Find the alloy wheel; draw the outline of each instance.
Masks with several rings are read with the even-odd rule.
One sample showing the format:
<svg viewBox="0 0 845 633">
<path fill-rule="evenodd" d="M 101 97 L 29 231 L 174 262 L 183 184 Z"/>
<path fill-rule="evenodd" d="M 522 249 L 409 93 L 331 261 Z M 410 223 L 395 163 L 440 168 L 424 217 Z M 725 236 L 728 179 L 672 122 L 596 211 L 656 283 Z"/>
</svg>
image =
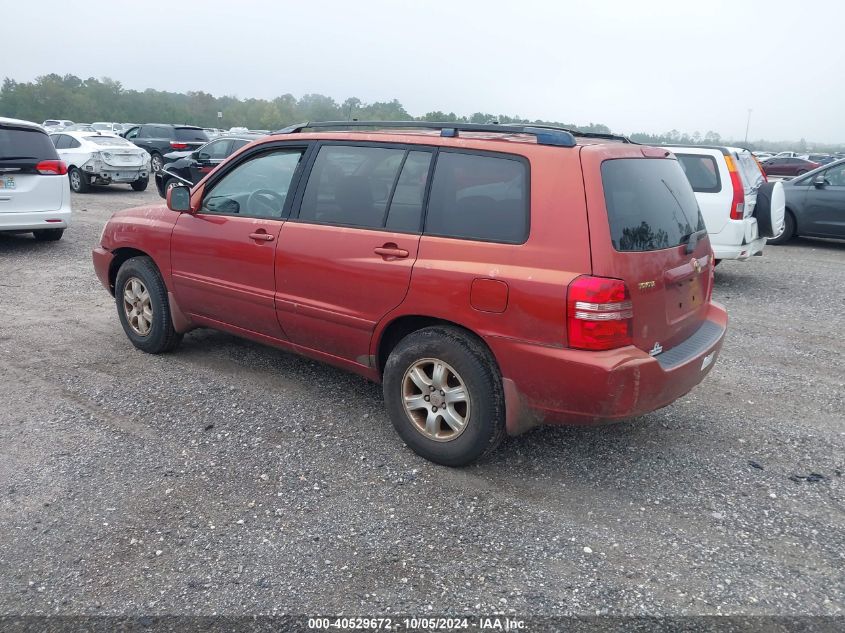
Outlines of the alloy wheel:
<svg viewBox="0 0 845 633">
<path fill-rule="evenodd" d="M 415 429 L 428 439 L 440 442 L 452 441 L 463 433 L 470 419 L 471 409 L 471 399 L 464 381 L 452 366 L 439 359 L 427 358 L 413 363 L 405 373 L 402 381 L 403 393 L 403 404 L 407 415 Z"/>
<path fill-rule="evenodd" d="M 123 308 L 128 323 L 133 332 L 141 336 L 147 336 L 151 330 L 153 314 L 149 291 L 141 280 L 136 277 L 131 277 L 125 282 L 123 296 Z"/>
</svg>

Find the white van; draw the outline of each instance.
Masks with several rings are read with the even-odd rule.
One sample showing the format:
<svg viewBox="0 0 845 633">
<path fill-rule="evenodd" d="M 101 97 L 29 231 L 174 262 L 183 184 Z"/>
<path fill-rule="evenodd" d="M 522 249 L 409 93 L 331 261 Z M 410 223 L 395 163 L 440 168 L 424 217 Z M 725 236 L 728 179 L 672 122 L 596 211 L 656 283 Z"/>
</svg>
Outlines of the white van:
<svg viewBox="0 0 845 633">
<path fill-rule="evenodd" d="M 60 239 L 71 218 L 71 199 L 66 164 L 60 160 L 56 150 L 44 129 L 36 123 L 0 117 L 0 232 L 32 232 L 38 241 L 54 241 Z"/>
<path fill-rule="evenodd" d="M 700 207 L 717 263 L 723 259 L 745 260 L 754 255 L 761 255 L 767 238 L 779 234 L 784 223 L 785 199 L 782 182 L 769 183 L 758 162 L 749 150 L 733 147 L 695 146 L 665 146 L 675 154 L 689 179 Z M 764 194 L 758 206 L 758 191 Z"/>
</svg>

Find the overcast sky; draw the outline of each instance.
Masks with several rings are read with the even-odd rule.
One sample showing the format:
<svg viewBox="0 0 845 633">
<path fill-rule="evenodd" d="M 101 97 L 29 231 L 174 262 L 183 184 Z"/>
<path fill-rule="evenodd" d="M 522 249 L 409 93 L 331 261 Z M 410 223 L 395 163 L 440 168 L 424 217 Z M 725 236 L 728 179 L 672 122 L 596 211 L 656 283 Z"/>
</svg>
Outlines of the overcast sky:
<svg viewBox="0 0 845 633">
<path fill-rule="evenodd" d="M 413 116 L 437 109 L 464 114 L 483 111 L 577 123 L 602 122 L 618 132 L 717 131 L 724 137 L 744 138 L 748 108 L 752 109 L 749 139 L 845 142 L 845 1 L 796 2 L 647 0 L 534 2 L 529 0 L 438 1 L 367 0 L 290 2 L 265 0 L 159 0 L 95 2 L 72 7 L 65 1 L 44 0 L 5 7 L 0 45 L 0 74 L 25 82 L 48 72 L 114 78 L 133 89 L 202 90 L 218 95 L 271 98 L 280 94 L 317 92 L 341 100 L 354 95 L 366 102 L 398 98 Z"/>
</svg>

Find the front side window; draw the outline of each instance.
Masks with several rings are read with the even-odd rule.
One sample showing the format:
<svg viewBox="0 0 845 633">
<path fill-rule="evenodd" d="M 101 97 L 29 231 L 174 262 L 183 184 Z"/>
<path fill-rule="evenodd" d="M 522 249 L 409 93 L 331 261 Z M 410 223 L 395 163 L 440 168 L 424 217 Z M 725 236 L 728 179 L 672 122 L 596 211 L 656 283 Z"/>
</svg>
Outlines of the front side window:
<svg viewBox="0 0 845 633">
<path fill-rule="evenodd" d="M 508 243 L 522 243 L 527 239 L 529 211 L 529 182 L 527 165 L 520 159 L 441 151 L 437 159 L 429 199 L 425 233 L 430 235 Z"/>
<path fill-rule="evenodd" d="M 224 140 L 216 141 L 205 146 L 199 151 L 198 158 L 200 160 L 221 160 L 228 156 L 232 141 L 228 139 Z"/>
<path fill-rule="evenodd" d="M 386 213 L 393 187 L 407 152 L 403 149 L 381 147 L 341 146 L 328 145 L 321 147 L 310 173 L 300 208 L 299 219 L 306 222 L 370 228 L 384 228 Z"/>
<path fill-rule="evenodd" d="M 845 164 L 831 168 L 824 172 L 824 176 L 827 183 L 832 186 L 836 186 L 845 187 Z"/>
<path fill-rule="evenodd" d="M 676 154 L 676 155 L 692 187 L 695 192 L 717 193 L 721 190 L 721 186 L 719 174 L 715 159 L 711 156 L 704 155 L 684 154 Z"/>
<path fill-rule="evenodd" d="M 298 149 L 292 150 L 284 149 L 260 155 L 236 166 L 223 176 L 204 197 L 201 212 L 215 214 L 236 215 L 250 217 L 281 219 L 290 186 L 303 152 Z"/>
</svg>

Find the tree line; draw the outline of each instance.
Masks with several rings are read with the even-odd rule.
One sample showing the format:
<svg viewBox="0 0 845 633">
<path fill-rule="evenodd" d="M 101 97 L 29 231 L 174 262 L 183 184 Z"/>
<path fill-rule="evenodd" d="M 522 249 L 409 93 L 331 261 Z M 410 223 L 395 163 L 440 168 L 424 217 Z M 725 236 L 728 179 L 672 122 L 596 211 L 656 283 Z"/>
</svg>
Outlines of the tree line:
<svg viewBox="0 0 845 633">
<path fill-rule="evenodd" d="M 51 118 L 69 119 L 78 122 L 91 122 L 95 121 L 185 123 L 208 127 L 228 128 L 238 126 L 254 129 L 276 129 L 298 122 L 328 120 L 412 120 L 486 123 L 497 121 L 502 124 L 529 123 L 556 125 L 588 132 L 610 133 L 610 127 L 600 123 L 581 125 L 556 121 L 531 120 L 511 115 L 477 112 L 467 116 L 452 112 L 434 111 L 416 117 L 409 114 L 398 100 L 366 103 L 355 97 L 350 97 L 341 102 L 322 94 L 307 94 L 298 98 L 291 94 L 284 94 L 271 100 L 228 96 L 217 97 L 202 91 L 179 93 L 148 89 L 141 91 L 124 88 L 121 82 L 108 78 L 94 78 L 82 79 L 73 75 L 47 74 L 29 82 L 19 82 L 7 77 L 0 88 L 0 115 L 39 122 Z M 713 131 L 689 135 L 673 130 L 663 134 L 633 133 L 631 140 L 646 143 L 718 144 L 730 142 Z M 843 146 L 809 144 L 803 139 L 798 143 L 760 141 L 746 144 L 752 149 L 795 149 L 840 150 Z"/>
</svg>

